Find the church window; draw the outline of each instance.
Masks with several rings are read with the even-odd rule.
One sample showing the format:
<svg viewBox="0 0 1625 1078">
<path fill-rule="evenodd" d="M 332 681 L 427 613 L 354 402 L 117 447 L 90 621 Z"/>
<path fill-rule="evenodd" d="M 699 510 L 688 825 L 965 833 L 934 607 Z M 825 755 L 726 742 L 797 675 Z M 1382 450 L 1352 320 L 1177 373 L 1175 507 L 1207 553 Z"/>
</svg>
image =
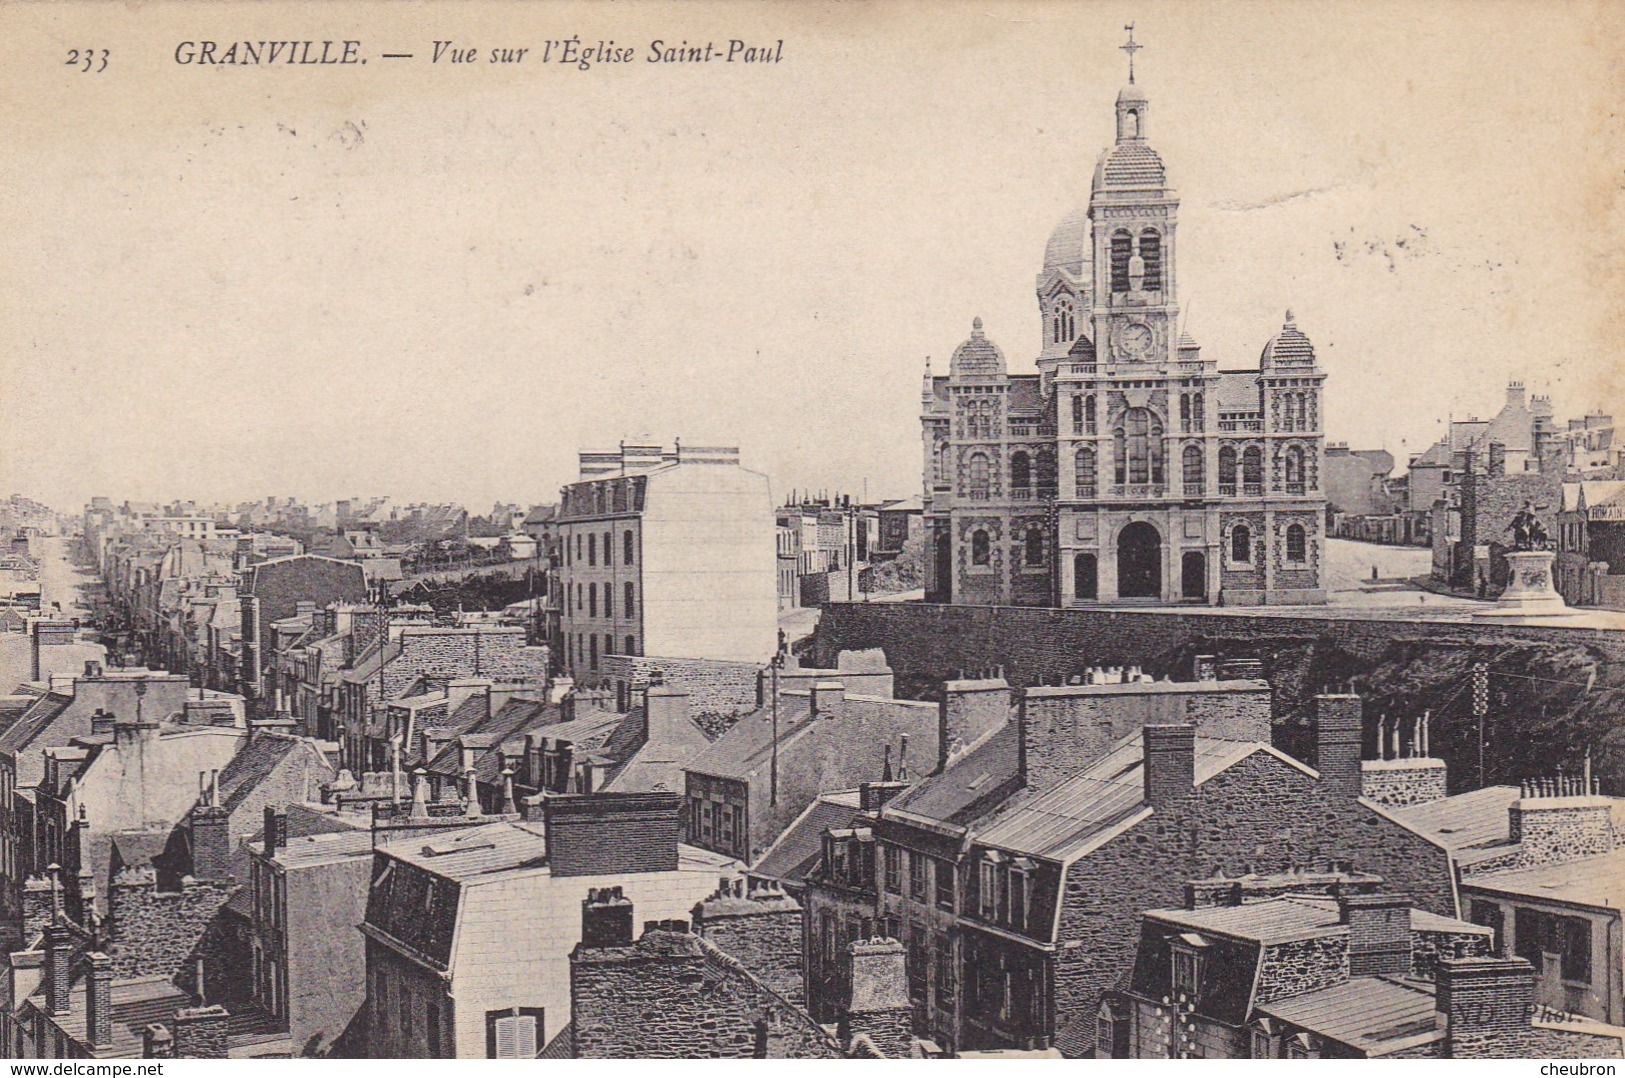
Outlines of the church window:
<svg viewBox="0 0 1625 1078">
<path fill-rule="evenodd" d="M 1258 446 L 1248 446 L 1242 454 L 1242 472 L 1243 494 L 1249 496 L 1257 496 L 1262 494 L 1263 478 L 1262 451 Z"/>
<path fill-rule="evenodd" d="M 1204 418 L 1205 404 L 1203 392 L 1196 392 L 1192 398 L 1192 430 L 1198 432 L 1203 431 L 1205 424 Z"/>
<path fill-rule="evenodd" d="M 990 495 L 990 464 L 987 454 L 978 452 L 970 455 L 968 462 L 968 494 L 972 500 L 987 500 Z"/>
<path fill-rule="evenodd" d="M 971 540 L 972 565 L 985 566 L 990 565 L 990 542 L 988 534 L 985 530 L 979 529 L 972 533 Z"/>
<path fill-rule="evenodd" d="M 1030 459 L 1027 453 L 1023 451 L 1016 451 L 1011 458 L 1011 483 L 1013 495 L 1017 498 L 1025 498 L 1030 495 L 1031 481 L 1031 470 Z"/>
<path fill-rule="evenodd" d="M 1084 434 L 1084 398 L 1080 395 L 1073 395 L 1072 400 L 1072 422 L 1074 435 Z"/>
<path fill-rule="evenodd" d="M 1306 531 L 1302 525 L 1294 523 L 1287 528 L 1286 535 L 1286 561 L 1300 563 L 1306 561 L 1307 555 L 1307 540 Z"/>
<path fill-rule="evenodd" d="M 1140 236 L 1140 252 L 1144 268 L 1143 287 L 1145 291 L 1160 291 L 1162 287 L 1162 257 L 1160 235 L 1155 230 L 1147 229 Z"/>
<path fill-rule="evenodd" d="M 1232 446 L 1223 446 L 1219 454 L 1219 491 L 1221 495 L 1232 496 L 1236 493 L 1237 473 L 1237 452 Z"/>
<path fill-rule="evenodd" d="M 1303 450 L 1297 446 L 1288 446 L 1285 452 L 1284 458 L 1286 491 L 1290 494 L 1303 494 L 1305 489 L 1305 460 Z"/>
<path fill-rule="evenodd" d="M 1093 449 L 1086 446 L 1078 449 L 1075 456 L 1075 484 L 1076 496 L 1081 499 L 1094 499 L 1097 495 L 1096 457 Z"/>
<path fill-rule="evenodd" d="M 1057 494 L 1057 474 L 1055 451 L 1047 447 L 1039 449 L 1036 455 L 1036 487 L 1037 495 L 1040 499 L 1053 500 Z"/>
<path fill-rule="evenodd" d="M 1231 561 L 1240 564 L 1247 564 L 1251 562 L 1251 542 L 1250 529 L 1245 524 L 1237 524 L 1231 532 Z"/>
<path fill-rule="evenodd" d="M 1201 448 L 1195 445 L 1187 445 L 1183 451 L 1182 478 L 1184 493 L 1187 497 L 1204 494 L 1204 464 Z"/>
<path fill-rule="evenodd" d="M 1148 408 L 1131 408 L 1125 414 L 1123 427 L 1116 429 L 1114 440 L 1118 451 L 1117 474 L 1119 483 L 1161 485 L 1164 481 L 1162 430 L 1160 423 Z"/>
<path fill-rule="evenodd" d="M 986 398 L 970 401 L 967 407 L 967 436 L 973 439 L 984 439 L 993 437 L 994 409 L 994 402 Z"/>
<path fill-rule="evenodd" d="M 1132 254 L 1133 238 L 1127 231 L 1120 231 L 1111 237 L 1110 261 L 1111 293 L 1123 293 L 1129 291 L 1129 265 Z"/>
<path fill-rule="evenodd" d="M 1090 395 L 1085 398 L 1084 411 L 1085 434 L 1093 435 L 1097 433 L 1096 408 L 1096 399 L 1094 395 Z"/>
<path fill-rule="evenodd" d="M 1044 547 L 1042 529 L 1035 525 L 1029 527 L 1025 533 L 1024 548 L 1024 564 L 1029 567 L 1036 567 L 1044 565 Z"/>
<path fill-rule="evenodd" d="M 1180 399 L 1180 410 L 1181 432 L 1189 432 L 1190 428 L 1191 414 L 1191 399 L 1189 394 L 1181 394 Z"/>
<path fill-rule="evenodd" d="M 1070 343 L 1076 335 L 1075 309 L 1071 297 L 1061 295 L 1054 303 L 1052 319 L 1052 343 Z"/>
</svg>

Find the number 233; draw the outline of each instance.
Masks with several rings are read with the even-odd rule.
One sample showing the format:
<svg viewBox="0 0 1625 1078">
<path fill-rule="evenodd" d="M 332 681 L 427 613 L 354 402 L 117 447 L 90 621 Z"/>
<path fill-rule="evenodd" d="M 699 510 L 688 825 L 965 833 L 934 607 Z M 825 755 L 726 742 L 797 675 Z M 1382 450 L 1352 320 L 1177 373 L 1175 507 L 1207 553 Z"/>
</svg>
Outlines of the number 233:
<svg viewBox="0 0 1625 1078">
<path fill-rule="evenodd" d="M 83 72 L 92 72 L 99 73 L 105 70 L 108 65 L 110 54 L 108 49 L 70 49 L 64 65 L 77 67 Z"/>
</svg>

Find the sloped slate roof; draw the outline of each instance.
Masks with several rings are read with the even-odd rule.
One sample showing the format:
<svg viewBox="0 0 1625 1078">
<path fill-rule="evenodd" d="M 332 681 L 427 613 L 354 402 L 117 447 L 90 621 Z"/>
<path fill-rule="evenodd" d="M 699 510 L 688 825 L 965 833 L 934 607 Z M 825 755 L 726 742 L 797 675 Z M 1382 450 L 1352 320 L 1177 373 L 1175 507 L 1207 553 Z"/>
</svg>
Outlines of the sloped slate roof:
<svg viewBox="0 0 1625 1078">
<path fill-rule="evenodd" d="M 1411 1043 L 1414 1038 L 1431 1034 L 1444 1036 L 1445 1017 L 1437 1010 L 1433 986 L 1391 977 L 1361 977 L 1324 989 L 1259 1006 L 1260 1012 L 1375 1056 L 1401 1047 L 1393 1042 Z"/>
<path fill-rule="evenodd" d="M 751 875 L 800 884 L 822 853 L 822 838 L 827 829 L 848 827 L 859 814 L 859 791 L 843 791 L 819 795 L 762 855 L 751 869 Z"/>
<path fill-rule="evenodd" d="M 1135 139 L 1118 143 L 1106 152 L 1097 186 L 1135 190 L 1162 188 L 1166 186 L 1166 171 L 1160 156 L 1142 140 Z"/>
</svg>

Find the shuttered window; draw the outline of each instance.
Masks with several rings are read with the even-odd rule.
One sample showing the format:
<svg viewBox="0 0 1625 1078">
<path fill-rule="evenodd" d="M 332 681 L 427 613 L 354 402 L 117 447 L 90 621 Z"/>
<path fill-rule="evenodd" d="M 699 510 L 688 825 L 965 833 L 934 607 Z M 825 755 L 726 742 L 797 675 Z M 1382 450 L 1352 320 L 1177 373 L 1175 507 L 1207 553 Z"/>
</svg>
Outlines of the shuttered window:
<svg viewBox="0 0 1625 1078">
<path fill-rule="evenodd" d="M 495 1059 L 534 1059 L 543 1044 L 543 1008 L 515 1008 L 487 1012 L 487 1057 Z"/>
</svg>

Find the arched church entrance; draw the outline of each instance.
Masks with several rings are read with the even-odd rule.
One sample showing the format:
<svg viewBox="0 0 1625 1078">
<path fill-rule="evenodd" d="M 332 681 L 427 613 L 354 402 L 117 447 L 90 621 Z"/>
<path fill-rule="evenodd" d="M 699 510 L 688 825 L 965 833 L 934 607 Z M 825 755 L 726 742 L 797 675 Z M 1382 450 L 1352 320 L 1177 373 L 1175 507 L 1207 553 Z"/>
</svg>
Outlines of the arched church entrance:
<svg viewBox="0 0 1625 1078">
<path fill-rule="evenodd" d="M 1121 598 L 1159 598 L 1161 594 L 1161 544 L 1160 535 L 1154 526 L 1145 522 L 1134 522 L 1124 528 L 1118 538 L 1118 593 Z"/>
</svg>

